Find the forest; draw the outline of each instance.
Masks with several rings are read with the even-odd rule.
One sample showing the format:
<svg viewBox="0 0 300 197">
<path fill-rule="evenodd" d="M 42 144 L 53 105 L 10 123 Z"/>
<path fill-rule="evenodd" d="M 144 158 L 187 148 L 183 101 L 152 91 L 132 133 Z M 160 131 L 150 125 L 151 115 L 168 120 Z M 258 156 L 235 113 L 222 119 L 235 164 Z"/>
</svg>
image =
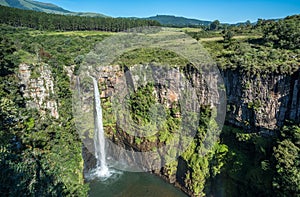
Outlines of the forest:
<svg viewBox="0 0 300 197">
<path fill-rule="evenodd" d="M 17 27 L 26 27 L 41 30 L 57 30 L 62 31 L 93 30 L 104 31 L 117 32 L 127 30 L 127 29 L 142 26 L 157 26 L 161 25 L 158 22 L 150 20 L 133 19 L 123 18 L 97 17 L 90 17 L 72 16 L 52 14 L 48 14 L 46 13 L 19 9 L 2 6 L 0 6 L 0 23 L 9 25 Z"/>
<path fill-rule="evenodd" d="M 99 42 L 117 32 L 130 28 L 144 26 L 161 26 L 158 22 L 148 20 L 117 18 L 98 18 L 49 14 L 0 6 L 0 66 L 0 193 L 4 196 L 81 196 L 88 196 L 89 184 L 84 181 L 83 173 L 82 142 L 77 133 L 72 112 L 72 92 L 66 67 L 78 69 L 86 54 Z M 188 189 L 195 196 L 215 196 L 221 193 L 227 196 L 300 196 L 300 121 L 286 118 L 283 124 L 272 130 L 270 134 L 264 134 L 249 120 L 243 121 L 240 126 L 232 124 L 227 116 L 220 138 L 208 155 L 202 157 L 197 154 L 203 140 L 203 133 L 207 132 L 207 125 L 216 123 L 208 121 L 207 116 L 213 112 L 205 110 L 201 117 L 198 133 L 191 145 L 181 157 L 188 165 L 191 173 L 186 175 Z M 260 80 L 273 76 L 285 76 L 299 77 L 300 53 L 300 15 L 293 15 L 277 21 L 271 20 L 258 20 L 256 24 L 222 25 L 217 20 L 206 26 L 192 29 L 180 29 L 201 43 L 215 60 L 221 72 L 236 72 L 244 78 L 250 81 L 242 86 L 246 90 L 252 87 L 250 79 Z M 41 74 L 39 69 L 43 66 L 48 67 L 52 74 L 55 94 L 48 97 L 58 103 L 58 119 L 48 114 L 41 114 L 38 109 L 27 107 L 26 102 L 31 99 L 25 97 L 19 82 L 19 64 L 27 64 L 32 74 L 32 80 L 37 80 Z M 136 63 L 147 62 L 152 55 L 164 63 L 175 63 L 185 64 L 187 62 L 170 53 L 150 49 L 134 51 L 130 54 L 125 54 L 119 61 L 128 66 Z M 132 116 L 136 121 L 147 122 L 148 118 L 141 106 L 149 106 L 154 100 L 151 96 L 151 86 L 147 86 L 131 96 L 132 112 L 140 111 Z M 246 105 L 255 113 L 262 109 L 262 101 L 254 99 Z M 170 115 L 175 112 L 170 111 L 167 123 L 174 129 L 178 121 Z M 166 166 L 171 174 L 175 172 L 174 166 Z M 233 107 L 228 105 L 227 114 L 231 112 Z M 168 136 L 161 138 L 162 142 L 167 141 Z M 219 189 L 220 181 L 223 187 Z M 139 145 L 141 141 L 134 142 Z"/>
</svg>

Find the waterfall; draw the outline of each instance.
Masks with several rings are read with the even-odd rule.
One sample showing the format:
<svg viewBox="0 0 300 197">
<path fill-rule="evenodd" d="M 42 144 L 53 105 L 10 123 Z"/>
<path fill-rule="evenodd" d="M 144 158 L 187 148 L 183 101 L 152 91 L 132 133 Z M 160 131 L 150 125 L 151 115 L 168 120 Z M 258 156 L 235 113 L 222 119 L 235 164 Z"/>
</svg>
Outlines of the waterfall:
<svg viewBox="0 0 300 197">
<path fill-rule="evenodd" d="M 77 76 L 76 79 L 76 86 L 78 93 L 78 95 L 81 95 L 80 80 L 79 76 Z"/>
<path fill-rule="evenodd" d="M 97 81 L 96 79 L 92 77 L 93 81 L 94 93 L 94 139 L 95 155 L 97 162 L 96 170 L 95 172 L 98 178 L 99 177 L 109 177 L 110 173 L 106 162 L 105 143 L 104 131 L 103 127 L 102 116 L 102 112 L 100 96 Z"/>
</svg>

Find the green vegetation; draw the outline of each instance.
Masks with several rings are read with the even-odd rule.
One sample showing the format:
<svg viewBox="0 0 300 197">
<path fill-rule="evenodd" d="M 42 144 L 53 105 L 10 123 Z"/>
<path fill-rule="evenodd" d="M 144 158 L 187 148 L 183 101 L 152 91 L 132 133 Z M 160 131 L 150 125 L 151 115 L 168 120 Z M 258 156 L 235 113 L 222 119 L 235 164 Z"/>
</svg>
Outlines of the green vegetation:
<svg viewBox="0 0 300 197">
<path fill-rule="evenodd" d="M 10 37 L 13 42 L 16 46 L 16 53 L 13 55 L 18 55 L 21 59 L 23 63 L 35 64 L 40 62 L 44 62 L 48 63 L 55 62 L 60 65 L 70 66 L 75 64 L 79 66 L 83 58 L 83 55 L 87 54 L 94 46 L 98 42 L 99 42 L 111 34 L 112 33 L 90 32 L 85 31 L 79 32 L 63 32 L 41 31 L 24 28 L 25 29 L 16 28 L 9 26 L 4 25 L 0 25 L 0 27 L 2 34 L 2 38 L 6 38 Z M 10 56 L 4 57 L 9 58 Z"/>
<path fill-rule="evenodd" d="M 81 196 L 86 195 L 88 190 L 87 185 L 83 185 L 83 178 L 82 174 L 83 166 L 83 162 L 81 156 L 81 143 L 77 135 L 72 118 L 69 84 L 69 80 L 65 77 L 63 72 L 55 72 L 57 84 L 56 84 L 58 96 L 57 99 L 60 104 L 59 112 L 60 118 L 56 119 L 47 115 L 42 119 L 36 110 L 25 108 L 25 100 L 19 89 L 18 80 L 15 71 L 19 65 L 9 59 L 11 56 L 10 52 L 17 50 L 16 46 L 12 42 L 4 38 L 1 42 L 2 46 L 1 55 L 7 57 L 2 60 L 1 65 L 0 96 L 1 94 L 0 107 L 0 114 L 1 118 L 0 127 L 0 166 L 1 170 L 0 175 L 0 191 L 3 196 L 17 196 L 21 194 L 27 196 L 37 195 L 40 196 L 61 196 L 59 195 Z M 13 60 L 17 61 L 16 55 Z"/>
<path fill-rule="evenodd" d="M 13 74 L 17 67 L 19 62 L 18 61 L 18 60 L 14 54 L 17 50 L 15 45 L 13 41 L 7 37 L 0 37 L 0 47 L 1 45 L 0 52 L 0 65 L 1 63 L 0 72 L 0 76 L 3 77 Z"/>
<path fill-rule="evenodd" d="M 224 127 L 221 137 L 221 145 L 223 148 L 228 147 L 228 152 L 225 151 L 218 163 L 220 164 L 220 162 L 224 164 L 220 169 L 220 173 L 212 183 L 219 183 L 215 180 L 223 180 L 226 196 L 253 196 L 258 194 L 261 196 L 269 196 L 273 195 L 278 196 L 296 196 L 299 192 L 299 154 L 300 148 L 299 139 L 300 125 L 288 125 L 279 131 L 278 137 L 274 136 L 263 136 L 257 133 L 246 133 L 242 130 L 229 126 Z M 218 192 L 220 185 L 212 185 L 210 186 L 214 187 L 215 192 Z"/>
<path fill-rule="evenodd" d="M 277 22 L 271 21 L 259 21 L 258 27 L 259 26 L 261 26 L 263 30 L 264 39 L 267 43 L 279 48 L 289 49 L 293 50 L 294 49 L 300 49 L 300 38 L 299 40 L 300 34 L 299 30 L 300 28 L 300 15 L 294 15 L 296 16 L 291 16 Z"/>
<path fill-rule="evenodd" d="M 52 4 L 39 2 L 38 1 L 24 0 L 12 0 L 14 1 L 8 0 L 1 0 L 0 3 L 0 5 L 8 6 L 21 9 L 31 10 L 48 12 L 55 13 L 59 13 L 63 14 L 70 13 L 70 12 Z"/>
<path fill-rule="evenodd" d="M 228 151 L 226 146 L 221 145 L 216 141 L 212 139 L 210 141 L 209 136 L 219 129 L 214 119 L 213 115 L 213 111 L 207 107 L 203 107 L 201 111 L 199 125 L 198 130 L 193 141 L 188 148 L 182 155 L 182 159 L 183 159 L 187 162 L 189 169 L 186 174 L 185 181 L 187 186 L 195 195 L 200 196 L 204 196 L 208 185 L 210 180 L 214 179 L 220 172 L 220 170 L 224 164 L 223 155 Z M 209 143 L 213 143 L 211 147 L 206 145 Z"/>
<path fill-rule="evenodd" d="M 200 40 L 204 40 L 208 38 L 220 39 L 221 41 L 223 37 L 226 41 L 234 36 L 237 37 L 245 36 L 249 37 L 249 36 L 253 37 L 262 36 L 262 30 L 259 28 L 254 26 L 249 22 L 238 24 L 237 25 L 221 24 L 219 20 L 215 20 L 208 25 L 200 27 L 201 31 L 196 31 L 186 30 L 185 32 L 192 37 L 199 41 Z"/>
<path fill-rule="evenodd" d="M 134 125 L 127 132 L 133 136 L 137 133 L 147 136 L 145 137 L 134 137 L 134 142 L 139 149 L 142 143 L 148 143 L 147 151 L 159 149 L 158 144 L 170 144 L 173 142 L 174 138 L 178 138 L 178 130 L 180 126 L 181 122 L 181 118 L 176 116 L 176 112 L 180 114 L 180 109 L 178 108 L 178 104 L 174 102 L 171 109 L 158 102 L 155 93 L 158 87 L 152 83 L 148 83 L 145 85 L 141 85 L 135 90 L 130 90 L 129 96 L 125 98 L 126 109 L 123 112 L 121 119 L 124 115 L 127 117 L 126 121 L 128 125 Z M 109 131 L 113 130 L 115 135 L 119 132 L 116 126 L 117 122 L 115 113 L 112 109 L 110 98 L 102 100 L 103 110 L 103 119 L 104 127 Z M 118 115 L 121 111 L 117 111 Z M 128 110 L 128 113 L 125 111 Z"/>
<path fill-rule="evenodd" d="M 224 186 L 226 195 L 235 196 L 251 196 L 259 194 L 261 196 L 269 196 L 273 194 L 272 181 L 272 176 L 271 161 L 273 141 L 272 136 L 264 137 L 254 133 L 246 133 L 242 130 L 229 126 L 224 126 L 221 138 L 222 143 L 228 147 L 228 151 L 222 161 L 226 164 L 221 169 L 221 173 L 218 178 L 224 181 Z M 215 185 L 215 190 L 219 186 Z"/>
<path fill-rule="evenodd" d="M 234 70 L 239 70 L 240 72 L 249 76 L 260 75 L 264 75 L 272 73 L 283 74 L 290 74 L 296 71 L 299 67 L 300 57 L 299 59 L 300 42 L 299 44 L 300 36 L 299 32 L 300 24 L 299 15 L 294 15 L 278 21 L 266 20 L 259 20 L 255 26 L 248 23 L 237 26 L 226 26 L 222 25 L 217 21 L 211 24 L 210 30 L 205 30 L 197 32 L 193 31 L 187 31 L 185 32 L 198 40 L 209 38 L 202 43 L 208 50 L 217 62 L 219 67 L 223 70 L 229 69 Z"/>
<path fill-rule="evenodd" d="M 210 21 L 206 21 L 194 19 L 190 19 L 182 17 L 179 17 L 167 15 L 158 15 L 156 16 L 155 16 L 147 18 L 148 19 L 153 20 L 158 22 L 164 26 L 175 27 L 195 27 L 206 26 L 210 24 L 211 23 Z"/>
<path fill-rule="evenodd" d="M 77 16 L 81 16 L 100 17 L 108 17 L 102 14 L 85 12 L 72 12 L 64 9 L 60 7 L 50 3 L 46 3 L 30 0 L 0 0 L 0 5 L 5 6 L 7 6 L 21 9 L 37 11 L 49 13 L 54 14 L 73 15 Z"/>
<path fill-rule="evenodd" d="M 150 122 L 151 116 L 150 112 L 151 108 L 156 103 L 156 99 L 154 95 L 153 94 L 155 90 L 153 84 L 148 84 L 145 86 L 140 86 L 137 91 L 136 91 L 130 95 L 129 102 L 130 110 L 130 114 L 132 118 L 137 124 L 141 124 L 148 123 Z"/>
<path fill-rule="evenodd" d="M 234 33 L 230 30 L 225 30 L 224 32 L 223 39 L 224 37 L 224 42 L 229 42 L 233 39 Z"/>
<path fill-rule="evenodd" d="M 53 30 L 64 31 L 91 30 L 109 31 L 116 32 L 127 30 L 127 29 L 142 26 L 157 26 L 161 25 L 158 22 L 149 20 L 133 19 L 119 18 L 89 17 L 71 16 L 50 14 L 39 12 L 34 11 L 24 10 L 2 6 L 0 6 L 0 23 L 9 25 L 17 27 L 27 27 L 36 29 L 41 30 L 48 30 L 55 31 Z"/>
<path fill-rule="evenodd" d="M 21 194 L 27 196 L 87 196 L 88 186 L 84 184 L 83 173 L 83 162 L 81 154 L 81 141 L 76 131 L 72 114 L 70 83 L 69 79 L 64 71 L 64 66 L 74 65 L 79 55 L 87 53 L 96 41 L 104 39 L 105 35 L 96 35 L 92 38 L 88 36 L 84 37 L 75 35 L 69 36 L 43 34 L 44 32 L 1 26 L 1 46 L 0 55 L 1 59 L 0 92 L 0 114 L 1 118 L 0 127 L 0 166 L 1 170 L 0 187 L 0 193 L 5 196 L 16 196 Z M 38 111 L 34 109 L 26 108 L 25 103 L 25 99 L 20 91 L 19 80 L 17 77 L 18 65 L 28 61 L 34 64 L 34 69 L 45 62 L 49 63 L 54 78 L 56 94 L 51 96 L 58 102 L 59 108 L 59 120 L 47 115 L 41 116 Z M 32 72 L 33 77 L 38 77 L 39 73 Z M 78 47 L 78 43 L 85 47 Z"/>
<path fill-rule="evenodd" d="M 224 43 L 220 42 L 208 43 L 203 44 L 211 49 L 212 53 L 218 64 L 219 68 L 224 69 L 238 70 L 242 73 L 249 75 L 262 75 L 271 73 L 286 74 L 290 74 L 294 72 L 298 69 L 299 59 L 296 52 L 290 50 L 280 49 L 275 49 L 271 47 L 260 45 L 253 44 L 254 39 L 246 39 L 248 40 L 233 41 L 229 44 Z"/>
<path fill-rule="evenodd" d="M 253 26 L 251 32 L 264 35 L 259 38 L 248 37 L 243 37 L 243 39 L 235 39 L 232 34 L 236 35 L 237 31 L 232 28 L 225 30 L 224 41 L 203 42 L 203 44 L 209 51 L 218 63 L 219 68 L 224 69 L 238 70 L 242 73 L 253 76 L 258 75 L 264 75 L 272 73 L 283 74 L 291 74 L 298 69 L 300 60 L 298 55 L 300 47 L 298 41 L 300 37 L 296 29 L 299 29 L 300 24 L 299 20 L 299 16 L 292 16 L 277 22 L 273 21 L 260 21 L 254 28 Z M 286 31 L 289 31 L 290 33 L 281 34 Z M 281 30 L 278 30 L 278 26 L 280 26 Z"/>
<path fill-rule="evenodd" d="M 142 48 L 131 51 L 125 53 L 115 61 L 115 64 L 117 64 L 129 66 L 146 63 L 159 63 L 160 65 L 169 66 L 183 66 L 187 64 L 188 62 L 185 58 L 181 57 L 177 54 L 174 52 L 161 49 L 157 48 Z"/>
<path fill-rule="evenodd" d="M 212 22 L 209 27 L 210 30 L 215 31 L 220 29 L 221 25 L 219 20 L 216 20 Z"/>
<path fill-rule="evenodd" d="M 275 169 L 274 170 L 273 186 L 276 193 L 278 193 L 278 196 L 290 196 L 299 195 L 300 191 L 300 176 L 299 178 L 300 170 L 300 125 L 294 125 L 292 126 L 285 126 L 282 130 L 276 144 L 273 148 L 273 155 L 274 163 L 273 165 Z"/>
</svg>

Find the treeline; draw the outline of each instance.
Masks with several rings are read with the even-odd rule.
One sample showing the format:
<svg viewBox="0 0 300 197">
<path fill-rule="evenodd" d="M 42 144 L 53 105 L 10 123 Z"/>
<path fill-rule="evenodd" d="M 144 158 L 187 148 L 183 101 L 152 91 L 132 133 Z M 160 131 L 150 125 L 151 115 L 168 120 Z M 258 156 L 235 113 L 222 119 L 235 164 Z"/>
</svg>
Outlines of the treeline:
<svg viewBox="0 0 300 197">
<path fill-rule="evenodd" d="M 126 29 L 143 26 L 160 26 L 159 22 L 150 20 L 119 18 L 92 17 L 68 16 L 65 15 L 51 14 L 40 12 L 19 9 L 2 6 L 0 6 L 0 23 L 9 25 L 17 27 L 27 27 L 35 29 L 44 30 L 74 31 L 81 30 L 93 30 L 106 31 L 117 32 L 126 30 Z"/>
</svg>

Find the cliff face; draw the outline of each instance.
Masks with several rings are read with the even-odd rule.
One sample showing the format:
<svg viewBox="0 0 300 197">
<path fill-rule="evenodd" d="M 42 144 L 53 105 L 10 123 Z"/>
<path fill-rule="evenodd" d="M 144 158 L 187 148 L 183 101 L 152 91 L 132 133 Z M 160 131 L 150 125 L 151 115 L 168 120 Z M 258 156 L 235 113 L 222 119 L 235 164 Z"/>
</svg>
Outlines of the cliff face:
<svg viewBox="0 0 300 197">
<path fill-rule="evenodd" d="M 227 103 L 226 121 L 235 126 L 242 127 L 250 131 L 268 131 L 273 130 L 283 125 L 284 121 L 288 120 L 296 122 L 300 122 L 300 69 L 291 75 L 283 75 L 273 74 L 264 76 L 248 77 L 241 75 L 238 71 L 226 70 L 221 72 L 223 78 L 226 91 Z M 187 66 L 185 70 L 185 75 L 189 76 L 190 82 L 194 87 L 200 104 L 211 105 L 218 106 L 219 92 L 214 92 L 210 97 L 205 88 L 206 83 L 203 77 L 201 78 L 199 73 Z M 114 86 L 119 83 L 120 77 L 124 74 L 119 67 L 108 67 L 102 70 L 104 71 L 99 73 L 99 81 L 103 84 L 101 97 L 110 97 L 114 92 Z M 171 85 L 170 88 L 157 90 L 157 96 L 159 101 L 166 100 L 166 105 L 170 107 L 172 105 L 172 101 L 177 100 L 178 96 L 175 89 L 171 89 L 175 85 Z M 127 76 L 127 80 L 131 80 L 138 77 L 133 76 Z M 213 79 L 209 81 L 215 83 L 213 86 L 217 86 L 217 81 Z M 133 86 L 137 87 L 142 84 L 136 84 Z M 179 76 L 170 76 L 170 78 L 175 78 Z"/>
<path fill-rule="evenodd" d="M 41 116 L 43 116 L 48 113 L 55 118 L 59 118 L 58 110 L 58 106 L 56 101 L 53 96 L 55 95 L 54 88 L 54 80 L 52 74 L 47 65 L 37 66 L 31 66 L 36 68 L 30 68 L 30 66 L 26 64 L 19 64 L 19 75 L 21 90 L 24 95 L 24 97 L 28 99 L 26 103 L 27 107 L 32 108 L 36 108 L 40 112 Z"/>
<path fill-rule="evenodd" d="M 289 120 L 296 122 L 300 122 L 300 70 L 294 73 L 290 76 L 273 74 L 265 76 L 249 77 L 243 76 L 237 71 L 226 70 L 222 72 L 226 88 L 227 98 L 227 121 L 232 124 L 252 131 L 264 131 L 273 130 L 283 125 L 284 121 Z"/>
<path fill-rule="evenodd" d="M 170 117 L 166 117 L 168 113 L 162 115 L 161 124 L 167 124 L 165 119 L 171 119 L 175 121 L 180 120 L 182 115 L 181 113 L 195 111 L 199 112 L 201 106 L 214 107 L 221 106 L 218 98 L 222 95 L 222 91 L 218 92 L 218 81 L 217 74 L 213 73 L 204 77 L 196 69 L 189 65 L 182 68 L 175 68 L 163 70 L 154 65 L 136 65 L 131 67 L 109 66 L 100 68 L 99 72 L 96 74 L 99 81 L 101 92 L 101 97 L 103 100 L 103 106 L 106 106 L 107 101 L 113 105 L 113 108 L 123 107 L 125 106 L 114 106 L 120 104 L 127 104 L 122 102 L 125 98 L 129 96 L 131 92 L 138 92 L 140 87 L 144 87 L 149 83 L 154 84 L 152 93 L 143 96 L 149 96 L 154 95 L 156 102 L 170 112 Z M 162 164 L 166 162 L 164 156 L 170 154 L 169 149 L 179 148 L 167 143 L 168 139 L 162 139 L 162 133 L 155 131 L 155 136 L 151 138 L 141 136 L 140 129 L 135 130 L 129 123 L 126 125 L 127 117 L 121 110 L 116 113 L 118 117 L 115 123 L 115 128 L 110 127 L 106 127 L 106 132 L 114 143 L 117 144 L 117 148 L 113 146 L 108 147 L 109 154 L 122 159 L 129 163 L 142 163 L 139 167 L 144 170 L 161 169 Z M 131 152 L 145 152 L 150 151 L 157 148 L 157 153 L 149 157 L 149 155 L 141 155 L 131 154 Z M 172 135 L 167 128 L 164 132 L 165 135 Z M 144 128 L 148 132 L 147 127 L 143 127 L 138 124 L 138 128 Z M 104 113 L 112 109 L 103 108 Z M 130 150 L 124 154 L 121 149 Z M 82 105 L 81 109 L 87 109 L 88 107 Z M 180 105 L 182 110 L 175 110 Z M 91 100 L 85 96 L 84 100 Z M 178 141 L 182 136 L 178 135 Z M 159 128 L 163 125 L 157 125 Z M 210 88 L 207 87 L 209 82 Z M 83 90 L 87 88 L 80 88 Z M 144 162 L 137 162 L 141 160 Z"/>
<path fill-rule="evenodd" d="M 20 134 L 14 135 L 22 147 L 18 149 L 18 154 L 23 155 L 20 157 L 16 157 L 24 170 L 16 173 L 21 173 L 29 177 L 21 181 L 35 180 L 36 174 L 40 177 L 37 181 L 31 192 L 36 192 L 36 188 L 42 188 L 39 193 L 54 195 L 64 195 L 71 192 L 74 196 L 87 196 L 88 186 L 84 184 L 84 178 L 82 173 L 84 162 L 81 153 L 80 147 L 82 143 L 78 138 L 72 122 L 72 101 L 68 94 L 70 90 L 68 86 L 70 81 L 65 76 L 62 69 L 57 72 L 48 64 L 42 62 L 37 64 L 21 64 L 18 69 L 19 89 L 25 100 L 27 111 L 21 114 L 26 116 L 20 118 L 20 123 L 24 125 L 24 129 L 20 130 Z M 48 180 L 47 183 L 43 181 L 44 177 Z M 37 109 L 33 112 L 29 109 Z M 30 120 L 30 127 L 27 125 Z M 59 185 L 64 185 L 63 189 Z M 27 165 L 31 167 L 24 167 Z M 27 187 L 25 183 L 24 188 Z M 23 157 L 27 157 L 23 160 Z"/>
</svg>

